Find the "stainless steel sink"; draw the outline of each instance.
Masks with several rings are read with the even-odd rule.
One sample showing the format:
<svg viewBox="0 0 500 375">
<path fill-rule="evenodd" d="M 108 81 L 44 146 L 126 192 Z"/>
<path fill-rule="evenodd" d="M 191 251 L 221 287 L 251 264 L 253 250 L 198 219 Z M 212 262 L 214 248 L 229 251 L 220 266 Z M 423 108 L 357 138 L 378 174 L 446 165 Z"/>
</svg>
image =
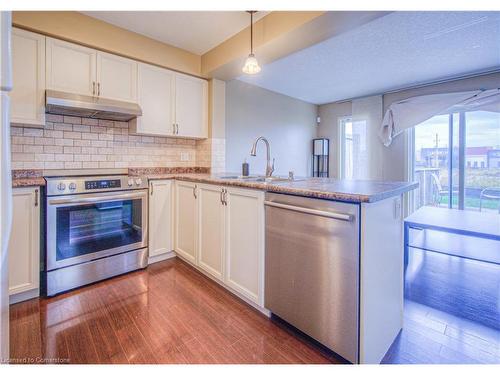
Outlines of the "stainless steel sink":
<svg viewBox="0 0 500 375">
<path fill-rule="evenodd" d="M 257 177 L 252 181 L 263 182 L 276 182 L 291 181 L 290 179 L 283 177 L 276 177 L 270 176 L 272 177 Z"/>
<path fill-rule="evenodd" d="M 260 176 L 250 176 L 232 175 L 226 175 L 224 176 L 218 176 L 217 178 L 223 179 L 240 180 L 252 180 L 258 178 L 260 178 Z"/>
<path fill-rule="evenodd" d="M 285 177 L 273 176 L 269 177 L 261 176 L 245 176 L 231 175 L 227 175 L 225 176 L 219 176 L 218 178 L 222 179 L 233 180 L 237 180 L 253 182 L 263 182 L 267 183 L 276 182 L 280 182 L 291 181 L 287 178 Z M 293 181 L 298 181 L 300 180 L 294 179 Z"/>
</svg>

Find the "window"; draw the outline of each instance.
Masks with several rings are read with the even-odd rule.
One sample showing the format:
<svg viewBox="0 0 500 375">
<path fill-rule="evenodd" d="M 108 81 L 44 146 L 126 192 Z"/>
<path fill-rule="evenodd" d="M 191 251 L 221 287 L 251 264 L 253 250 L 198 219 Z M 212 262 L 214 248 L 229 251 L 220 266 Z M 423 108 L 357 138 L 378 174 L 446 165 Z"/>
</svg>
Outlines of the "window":
<svg viewBox="0 0 500 375">
<path fill-rule="evenodd" d="M 339 121 L 339 137 L 340 141 L 339 148 L 340 153 L 339 162 L 339 174 L 341 178 L 350 179 L 362 179 L 366 178 L 368 171 L 368 158 L 369 158 L 367 146 L 367 132 L 366 121 L 357 121 L 353 122 L 351 118 L 341 118 Z"/>
<path fill-rule="evenodd" d="M 455 113 L 436 116 L 415 127 L 414 132 L 414 148 L 413 163 L 414 179 L 420 183 L 420 187 L 414 196 L 413 208 L 416 209 L 424 205 L 482 211 L 500 212 L 500 163 L 497 158 L 500 157 L 500 113 L 481 111 Z"/>
</svg>

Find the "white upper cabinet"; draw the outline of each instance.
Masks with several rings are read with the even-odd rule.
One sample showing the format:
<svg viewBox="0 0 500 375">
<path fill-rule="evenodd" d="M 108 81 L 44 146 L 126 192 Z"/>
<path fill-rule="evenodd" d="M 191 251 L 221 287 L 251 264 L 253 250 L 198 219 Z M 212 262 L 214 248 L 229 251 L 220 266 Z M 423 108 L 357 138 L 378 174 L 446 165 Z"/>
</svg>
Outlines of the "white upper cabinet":
<svg viewBox="0 0 500 375">
<path fill-rule="evenodd" d="M 85 95 L 132 102 L 137 102 L 137 62 L 133 60 L 63 41 L 47 37 L 46 44 L 46 70 L 47 88 L 55 90 Z"/>
<path fill-rule="evenodd" d="M 96 94 L 96 63 L 97 51 L 71 43 L 51 38 L 46 38 L 46 72 L 47 88 L 55 90 L 62 91 L 91 96 Z"/>
<path fill-rule="evenodd" d="M 224 217 L 223 190 L 220 186 L 212 185 L 198 185 L 199 212 L 198 217 L 199 238 L 198 243 L 198 263 L 200 267 L 218 279 L 223 280 L 223 265 L 224 243 Z"/>
<path fill-rule="evenodd" d="M 173 202 L 173 180 L 159 180 L 150 182 L 149 213 L 149 256 L 152 257 L 164 254 L 173 251 L 173 214 L 172 210 Z"/>
<path fill-rule="evenodd" d="M 139 134 L 143 134 L 192 138 L 208 138 L 208 84 L 206 80 L 174 72 L 146 64 L 139 64 L 138 83 L 138 101 L 144 114 L 132 123 L 132 131 Z"/>
<path fill-rule="evenodd" d="M 13 77 L 13 88 L 9 95 L 11 99 L 11 123 L 23 124 L 38 127 L 43 127 L 45 123 L 45 37 L 39 34 L 34 33 L 19 29 L 13 27 L 12 34 L 12 55 Z"/>
<path fill-rule="evenodd" d="M 208 85 L 207 81 L 199 78 L 177 73 L 175 79 L 175 113 L 176 135 L 181 137 L 204 138 L 208 138 Z"/>
<path fill-rule="evenodd" d="M 111 54 L 102 52 L 97 52 L 97 74 L 96 83 L 97 81 L 96 95 L 104 98 L 132 102 L 137 102 L 137 67 L 138 65 L 136 61 Z"/>
<path fill-rule="evenodd" d="M 175 130 L 174 125 L 174 95 L 175 73 L 171 71 L 147 64 L 139 63 L 138 68 L 138 103 L 142 110 L 143 114 L 132 122 L 131 128 L 133 132 L 140 134 L 167 136 L 173 135 Z"/>
</svg>

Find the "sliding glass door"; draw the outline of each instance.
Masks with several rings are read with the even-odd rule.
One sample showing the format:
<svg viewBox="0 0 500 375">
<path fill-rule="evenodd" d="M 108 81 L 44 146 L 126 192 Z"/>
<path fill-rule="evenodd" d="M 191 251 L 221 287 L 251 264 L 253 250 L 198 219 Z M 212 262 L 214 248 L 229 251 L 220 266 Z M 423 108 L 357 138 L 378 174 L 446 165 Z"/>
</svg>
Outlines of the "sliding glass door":
<svg viewBox="0 0 500 375">
<path fill-rule="evenodd" d="M 344 179 L 367 179 L 369 174 L 369 156 L 367 133 L 367 125 L 366 121 L 354 121 L 349 117 L 339 119 L 339 152 L 340 159 L 339 168 L 339 176 Z"/>
<path fill-rule="evenodd" d="M 415 127 L 414 131 L 413 178 L 421 184 L 418 190 L 414 195 L 413 206 L 414 210 L 425 205 L 472 210 L 484 212 L 500 212 L 500 113 L 481 111 L 463 112 L 436 116 Z"/>
</svg>

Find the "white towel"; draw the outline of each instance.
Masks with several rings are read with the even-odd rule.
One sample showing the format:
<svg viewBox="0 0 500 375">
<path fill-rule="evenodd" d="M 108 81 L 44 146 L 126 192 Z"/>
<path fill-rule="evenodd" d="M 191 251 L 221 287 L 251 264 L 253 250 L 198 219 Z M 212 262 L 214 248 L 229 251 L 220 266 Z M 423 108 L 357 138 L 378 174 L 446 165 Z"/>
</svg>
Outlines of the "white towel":
<svg viewBox="0 0 500 375">
<path fill-rule="evenodd" d="M 399 101 L 391 104 L 385 114 L 379 132 L 379 136 L 385 146 L 389 146 L 394 138 L 405 130 L 415 126 L 431 118 L 436 115 L 444 113 L 455 105 L 471 99 L 482 92 L 478 90 L 476 91 L 461 92 L 451 93 L 426 95 L 414 97 Z"/>
</svg>

